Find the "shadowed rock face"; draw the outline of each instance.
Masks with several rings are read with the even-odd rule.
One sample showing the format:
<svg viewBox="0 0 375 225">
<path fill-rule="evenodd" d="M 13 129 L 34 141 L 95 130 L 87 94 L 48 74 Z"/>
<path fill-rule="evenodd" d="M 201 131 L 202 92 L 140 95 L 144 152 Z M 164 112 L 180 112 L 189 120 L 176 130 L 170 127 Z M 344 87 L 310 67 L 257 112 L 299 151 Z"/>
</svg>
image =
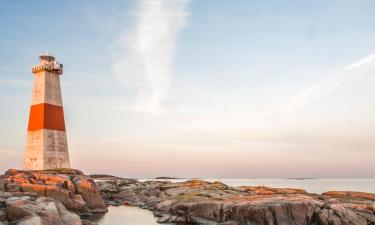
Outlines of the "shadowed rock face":
<svg viewBox="0 0 375 225">
<path fill-rule="evenodd" d="M 108 205 L 116 205 L 127 204 L 153 210 L 155 215 L 160 217 L 158 222 L 163 223 L 175 222 L 191 224 L 212 225 L 331 225 L 375 225 L 375 203 L 374 194 L 354 192 L 327 192 L 322 195 L 312 194 L 300 189 L 259 187 L 252 187 L 246 186 L 234 188 L 219 182 L 211 183 L 199 180 L 193 180 L 179 183 L 163 182 L 159 181 L 139 182 L 129 179 L 114 179 L 96 181 Z"/>
<path fill-rule="evenodd" d="M 0 224 L 34 225 L 81 225 L 82 221 L 78 215 L 69 211 L 65 208 L 63 204 L 53 199 L 44 197 L 37 197 L 37 194 L 31 193 L 22 196 L 18 193 L 0 192 L 0 202 L 4 203 L 0 205 Z"/>
<path fill-rule="evenodd" d="M 57 204 L 61 204 L 69 210 L 77 213 L 82 216 L 88 216 L 95 212 L 106 212 L 107 208 L 94 181 L 85 176 L 81 171 L 72 169 L 61 169 L 37 171 L 26 171 L 10 169 L 4 175 L 0 177 L 0 191 L 12 193 L 12 195 L 23 196 L 47 197 L 56 200 Z M 18 213 L 24 213 L 25 217 L 27 210 L 15 209 L 11 208 L 11 211 L 7 210 L 7 214 Z M 33 216 L 29 221 L 38 221 L 39 219 Z M 16 218 L 8 218 L 13 220 Z"/>
</svg>

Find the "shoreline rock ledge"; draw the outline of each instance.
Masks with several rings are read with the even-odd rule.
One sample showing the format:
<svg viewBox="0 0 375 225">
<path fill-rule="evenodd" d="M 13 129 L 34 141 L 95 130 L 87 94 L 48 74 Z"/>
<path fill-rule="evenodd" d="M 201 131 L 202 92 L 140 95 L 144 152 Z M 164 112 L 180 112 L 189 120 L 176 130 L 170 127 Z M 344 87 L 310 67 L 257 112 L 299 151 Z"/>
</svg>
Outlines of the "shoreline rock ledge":
<svg viewBox="0 0 375 225">
<path fill-rule="evenodd" d="M 81 220 L 80 217 L 84 218 L 90 216 L 94 213 L 103 213 L 108 211 L 104 201 L 94 181 L 85 176 L 81 171 L 73 169 L 59 169 L 51 170 L 29 171 L 10 169 L 0 176 L 0 225 L 7 224 L 32 225 L 69 225 L 94 224 L 85 220 Z"/>
<path fill-rule="evenodd" d="M 375 225 L 375 194 L 356 192 L 326 192 L 321 195 L 309 193 L 301 189 L 285 188 L 274 188 L 259 186 L 230 187 L 220 182 L 208 182 L 200 180 L 193 180 L 175 183 L 162 181 L 153 181 L 139 182 L 133 179 L 110 179 L 103 178 L 95 180 L 105 200 L 108 205 L 130 205 L 152 210 L 155 216 L 159 217 L 158 222 L 163 223 L 193 224 L 204 225 Z"/>
</svg>

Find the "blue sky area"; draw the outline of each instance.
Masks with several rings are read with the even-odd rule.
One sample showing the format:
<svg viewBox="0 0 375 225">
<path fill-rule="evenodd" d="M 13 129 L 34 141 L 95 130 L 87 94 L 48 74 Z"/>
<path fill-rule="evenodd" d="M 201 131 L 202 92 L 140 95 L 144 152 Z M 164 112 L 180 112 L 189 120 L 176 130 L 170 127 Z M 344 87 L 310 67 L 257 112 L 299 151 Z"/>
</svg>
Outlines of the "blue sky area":
<svg viewBox="0 0 375 225">
<path fill-rule="evenodd" d="M 33 82 L 32 66 L 38 64 L 38 56 L 48 49 L 64 66 L 64 73 L 61 77 L 62 91 L 72 166 L 90 173 L 99 172 L 134 177 L 174 176 L 189 177 L 373 177 L 375 154 L 375 88 L 375 22 L 375 2 L 371 0 L 263 1 L 190 0 L 90 1 L 37 1 L 5 0 L 0 3 L 0 170 L 15 167 L 21 168 Z"/>
</svg>

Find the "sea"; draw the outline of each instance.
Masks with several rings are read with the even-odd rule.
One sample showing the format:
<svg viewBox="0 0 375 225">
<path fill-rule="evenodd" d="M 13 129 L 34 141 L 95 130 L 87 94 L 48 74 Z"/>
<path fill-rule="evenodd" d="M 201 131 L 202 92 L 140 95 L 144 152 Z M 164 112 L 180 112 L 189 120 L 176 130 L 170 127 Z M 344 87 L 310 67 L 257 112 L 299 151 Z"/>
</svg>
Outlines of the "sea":
<svg viewBox="0 0 375 225">
<path fill-rule="evenodd" d="M 299 178 L 293 179 L 289 178 L 281 179 L 280 178 L 276 179 L 229 179 L 214 178 L 210 179 L 202 179 L 210 182 L 219 181 L 229 186 L 264 186 L 284 188 L 286 187 L 293 188 L 298 188 L 306 190 L 307 192 L 320 194 L 327 191 L 354 191 L 375 193 L 375 178 L 366 179 L 342 178 L 338 179 L 326 178 L 327 179 L 303 178 Z M 108 213 L 101 215 L 94 219 L 99 225 L 158 225 L 156 219 L 150 211 L 135 207 L 125 206 L 110 206 Z M 139 179 L 139 181 L 162 181 L 181 182 L 189 179 Z"/>
</svg>

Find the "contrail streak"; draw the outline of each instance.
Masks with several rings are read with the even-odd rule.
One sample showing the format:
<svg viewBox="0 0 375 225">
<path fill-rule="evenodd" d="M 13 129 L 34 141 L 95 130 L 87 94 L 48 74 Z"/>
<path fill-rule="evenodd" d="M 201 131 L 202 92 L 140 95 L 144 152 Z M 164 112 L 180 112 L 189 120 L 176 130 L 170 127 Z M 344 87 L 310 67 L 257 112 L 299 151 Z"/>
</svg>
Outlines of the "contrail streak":
<svg viewBox="0 0 375 225">
<path fill-rule="evenodd" d="M 135 25 L 131 32 L 127 32 L 117 41 L 115 45 L 118 50 L 118 57 L 113 66 L 114 74 L 122 81 L 124 85 L 135 87 L 138 91 L 138 96 L 136 100 L 136 108 L 142 110 L 157 113 L 161 111 L 163 103 L 168 94 L 170 87 L 170 79 L 172 71 L 173 57 L 173 53 L 177 43 L 178 35 L 185 26 L 188 13 L 186 7 L 189 0 L 142 0 L 138 2 L 136 12 Z"/>
</svg>

